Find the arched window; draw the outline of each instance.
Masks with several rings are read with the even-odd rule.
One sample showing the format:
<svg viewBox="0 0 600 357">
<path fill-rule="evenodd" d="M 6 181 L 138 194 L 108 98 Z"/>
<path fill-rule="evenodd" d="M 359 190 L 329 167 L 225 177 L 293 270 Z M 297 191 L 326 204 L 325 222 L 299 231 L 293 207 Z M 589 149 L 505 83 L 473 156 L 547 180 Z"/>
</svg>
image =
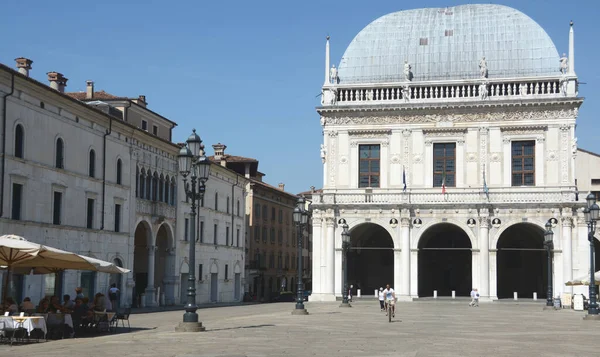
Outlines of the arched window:
<svg viewBox="0 0 600 357">
<path fill-rule="evenodd" d="M 157 172 L 154 172 L 153 180 L 152 193 L 152 199 L 153 201 L 157 201 L 158 199 L 158 193 L 159 177 Z"/>
<path fill-rule="evenodd" d="M 226 203 L 226 212 L 229 213 L 230 213 L 230 198 L 231 197 L 227 196 Z"/>
<path fill-rule="evenodd" d="M 152 175 L 149 169 L 146 173 L 146 181 L 144 198 L 147 200 L 150 200 L 151 198 L 151 193 L 152 179 Z"/>
<path fill-rule="evenodd" d="M 92 149 L 89 153 L 89 176 L 91 177 L 95 177 L 95 173 L 96 159 L 95 151 Z"/>
<path fill-rule="evenodd" d="M 139 168 L 136 164 L 136 180 L 135 185 L 136 183 L 135 190 L 136 190 L 135 193 L 136 197 L 140 197 L 140 180 L 141 176 L 140 173 Z"/>
<path fill-rule="evenodd" d="M 119 185 L 123 184 L 122 183 L 122 160 L 120 159 L 118 159 L 116 165 L 116 183 Z M 136 191 L 137 189 L 137 181 L 136 183 Z"/>
<path fill-rule="evenodd" d="M 171 200 L 171 205 L 174 206 L 176 205 L 176 184 L 175 177 L 172 177 L 171 180 L 171 196 L 170 194 Z M 203 203 L 203 200 L 202 201 Z"/>
<path fill-rule="evenodd" d="M 17 125 L 15 129 L 14 156 L 19 158 L 23 158 L 24 156 L 24 131 L 23 126 L 19 124 L 20 125 Z"/>
<path fill-rule="evenodd" d="M 55 155 L 55 167 L 57 168 L 64 169 L 64 143 L 62 139 L 58 138 L 56 142 Z"/>
<path fill-rule="evenodd" d="M 215 210 L 218 211 L 218 192 L 216 192 L 215 195 Z"/>
<path fill-rule="evenodd" d="M 164 188 L 164 184 L 165 182 L 164 177 L 161 173 L 158 183 L 158 197 L 157 195 L 156 201 L 163 202 L 164 200 L 164 192 L 165 194 Z"/>
<path fill-rule="evenodd" d="M 169 204 L 170 192 L 170 179 L 168 175 L 167 175 L 165 180 L 164 183 L 164 202 L 168 204 Z"/>
<path fill-rule="evenodd" d="M 237 213 L 238 218 L 240 215 L 240 202 L 241 201 L 237 200 L 237 208 L 236 206 Z"/>
</svg>

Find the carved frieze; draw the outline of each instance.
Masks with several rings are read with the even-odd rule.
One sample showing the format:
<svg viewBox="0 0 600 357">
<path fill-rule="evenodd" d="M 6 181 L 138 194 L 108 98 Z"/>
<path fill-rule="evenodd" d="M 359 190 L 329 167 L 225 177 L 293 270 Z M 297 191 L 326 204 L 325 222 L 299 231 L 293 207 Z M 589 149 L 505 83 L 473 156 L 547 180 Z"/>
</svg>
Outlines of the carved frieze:
<svg viewBox="0 0 600 357">
<path fill-rule="evenodd" d="M 383 136 L 389 135 L 391 134 L 391 130 L 387 129 L 375 129 L 371 130 L 353 130 L 348 132 L 349 135 L 353 137 L 370 138 L 379 138 Z"/>
<path fill-rule="evenodd" d="M 539 134 L 544 132 L 548 129 L 546 125 L 529 125 L 527 126 L 513 126 L 501 127 L 500 130 L 505 134 L 513 135 L 532 134 Z"/>
<path fill-rule="evenodd" d="M 481 113 L 453 113 L 441 115 L 439 114 L 414 114 L 371 116 L 332 116 L 327 118 L 327 125 L 375 124 L 373 125 L 386 124 L 419 123 L 458 122 L 479 122 L 519 121 L 534 120 L 557 119 L 575 119 L 577 115 L 577 109 L 559 109 L 555 110 L 535 110 L 505 111 Z"/>
</svg>

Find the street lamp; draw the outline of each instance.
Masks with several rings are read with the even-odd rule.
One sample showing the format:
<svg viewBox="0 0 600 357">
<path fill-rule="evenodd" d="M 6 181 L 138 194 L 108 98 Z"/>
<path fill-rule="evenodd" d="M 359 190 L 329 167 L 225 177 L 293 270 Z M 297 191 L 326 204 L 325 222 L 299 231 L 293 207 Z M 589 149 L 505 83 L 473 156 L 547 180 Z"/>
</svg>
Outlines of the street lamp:
<svg viewBox="0 0 600 357">
<path fill-rule="evenodd" d="M 594 257 L 595 253 L 594 238 L 597 221 L 599 220 L 600 208 L 597 204 L 595 195 L 591 193 L 586 197 L 587 206 L 584 210 L 584 214 L 585 220 L 588 226 L 588 239 L 590 243 L 590 271 L 589 294 L 588 314 L 583 318 L 596 320 L 600 319 L 598 306 L 597 303 L 595 277 L 595 264 Z"/>
<path fill-rule="evenodd" d="M 293 220 L 297 228 L 298 267 L 297 288 L 297 300 L 295 308 L 292 312 L 293 315 L 307 315 L 308 313 L 304 306 L 303 301 L 302 263 L 303 262 L 302 255 L 303 230 L 307 223 L 308 219 L 308 212 L 305 207 L 306 202 L 304 197 L 299 197 L 297 201 L 297 205 L 294 209 L 293 214 Z"/>
<path fill-rule="evenodd" d="M 343 283 L 342 302 L 339 307 L 351 307 L 348 301 L 347 270 L 347 253 L 350 247 L 350 234 L 348 230 L 348 226 L 344 220 L 342 227 L 342 234 L 341 232 L 342 240 L 343 264 Z"/>
<path fill-rule="evenodd" d="M 546 308 L 553 308 L 553 283 L 552 262 L 553 236 L 552 225 L 549 220 L 545 225 L 546 229 L 544 236 L 544 243 L 546 247 L 548 258 L 548 268 L 547 266 L 548 274 L 548 286 L 547 295 Z"/>
<path fill-rule="evenodd" d="M 189 267 L 187 301 L 183 320 L 175 330 L 179 332 L 198 332 L 206 330 L 198 320 L 196 300 L 195 275 L 195 242 L 196 202 L 203 199 L 206 187 L 205 185 L 209 177 L 210 167 L 211 163 L 205 155 L 204 148 L 202 141 L 194 128 L 193 132 L 187 140 L 186 145 L 182 147 L 178 155 L 178 161 L 180 174 L 183 178 L 183 184 L 186 196 L 191 200 L 191 206 L 189 236 L 189 257 L 188 259 Z M 190 175 L 191 185 L 187 187 L 187 177 Z"/>
</svg>

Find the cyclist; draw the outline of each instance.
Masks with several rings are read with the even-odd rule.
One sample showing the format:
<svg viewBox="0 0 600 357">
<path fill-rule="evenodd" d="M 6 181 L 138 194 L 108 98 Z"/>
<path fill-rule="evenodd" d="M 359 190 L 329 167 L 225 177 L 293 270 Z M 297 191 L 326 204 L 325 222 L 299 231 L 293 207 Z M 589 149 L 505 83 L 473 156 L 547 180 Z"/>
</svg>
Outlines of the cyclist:
<svg viewBox="0 0 600 357">
<path fill-rule="evenodd" d="M 385 299 L 386 317 L 388 313 L 388 304 L 390 304 L 392 309 L 392 317 L 395 317 L 395 292 L 393 288 L 390 288 L 390 287 L 389 283 L 388 285 L 387 283 L 386 288 L 383 292 Z"/>
</svg>

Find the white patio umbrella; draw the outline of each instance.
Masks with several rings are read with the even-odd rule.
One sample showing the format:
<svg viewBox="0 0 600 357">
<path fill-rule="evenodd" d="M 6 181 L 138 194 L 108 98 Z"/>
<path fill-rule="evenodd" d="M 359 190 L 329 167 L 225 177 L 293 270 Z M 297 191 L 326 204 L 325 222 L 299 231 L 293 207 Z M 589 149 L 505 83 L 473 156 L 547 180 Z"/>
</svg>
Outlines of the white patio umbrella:
<svg viewBox="0 0 600 357">
<path fill-rule="evenodd" d="M 68 269 L 79 270 L 96 271 L 110 273 L 126 273 L 130 270 L 118 267 L 112 263 L 43 245 L 31 242 L 22 237 L 15 235 L 5 235 L 0 237 L 0 266 L 5 267 L 8 271 L 3 290 L 3 302 L 6 297 L 7 289 L 11 272 L 46 274 Z"/>
<path fill-rule="evenodd" d="M 572 280 L 565 283 L 565 285 L 569 286 L 588 285 L 590 284 L 590 274 L 585 275 L 587 276 L 580 277 Z M 597 284 L 600 280 L 600 271 L 597 271 L 594 275 L 594 280 L 595 280 Z"/>
</svg>

